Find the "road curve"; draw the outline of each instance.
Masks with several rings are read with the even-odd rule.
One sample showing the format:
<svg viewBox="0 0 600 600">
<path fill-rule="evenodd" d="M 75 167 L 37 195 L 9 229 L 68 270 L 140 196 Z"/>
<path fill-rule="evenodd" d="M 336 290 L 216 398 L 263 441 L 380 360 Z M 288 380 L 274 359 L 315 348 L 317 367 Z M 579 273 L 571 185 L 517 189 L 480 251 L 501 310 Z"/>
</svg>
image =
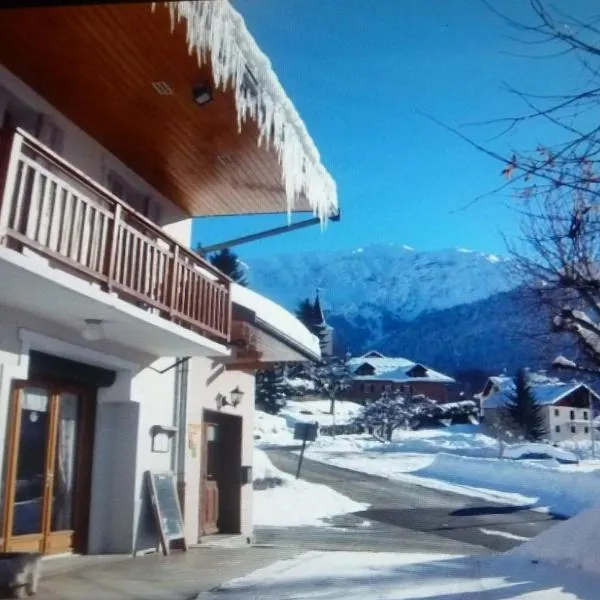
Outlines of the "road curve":
<svg viewBox="0 0 600 600">
<path fill-rule="evenodd" d="M 332 519 L 333 527 L 323 528 L 310 527 L 294 528 L 256 528 L 256 544 L 307 549 L 329 550 L 437 552 L 455 554 L 475 554 L 493 551 L 505 551 L 537 535 L 558 521 L 555 517 L 523 507 L 510 506 L 361 473 L 304 459 L 301 478 L 309 482 L 326 485 L 358 502 L 371 505 L 368 510 Z M 286 449 L 271 449 L 266 452 L 276 468 L 295 475 L 298 457 Z M 365 520 L 370 523 L 365 527 Z"/>
</svg>

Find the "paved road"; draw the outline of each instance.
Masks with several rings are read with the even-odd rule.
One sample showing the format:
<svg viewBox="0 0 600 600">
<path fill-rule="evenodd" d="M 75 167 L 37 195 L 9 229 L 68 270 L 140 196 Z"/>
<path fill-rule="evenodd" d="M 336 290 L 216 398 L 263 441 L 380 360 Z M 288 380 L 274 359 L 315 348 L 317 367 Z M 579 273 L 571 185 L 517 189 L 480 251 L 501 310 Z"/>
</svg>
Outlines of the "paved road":
<svg viewBox="0 0 600 600">
<path fill-rule="evenodd" d="M 506 506 L 501 504 L 355 472 L 304 459 L 301 479 L 315 483 L 324 484 L 359 502 L 369 504 L 369 510 L 333 519 L 331 528 L 258 528 L 256 538 L 258 544 L 321 550 L 412 551 L 472 554 L 507 550 L 537 535 L 557 522 L 557 518 L 522 507 Z M 298 457 L 287 450 L 268 450 L 269 458 L 277 468 L 288 473 L 295 474 Z M 365 519 L 372 524 L 368 527 L 363 526 Z"/>
</svg>

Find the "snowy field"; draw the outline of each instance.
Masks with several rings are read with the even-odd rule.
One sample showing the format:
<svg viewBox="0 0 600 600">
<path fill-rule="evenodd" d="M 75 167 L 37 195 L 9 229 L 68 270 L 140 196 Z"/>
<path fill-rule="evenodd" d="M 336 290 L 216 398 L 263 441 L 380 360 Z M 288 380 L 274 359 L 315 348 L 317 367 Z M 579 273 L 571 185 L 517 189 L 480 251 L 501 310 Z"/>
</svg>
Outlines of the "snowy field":
<svg viewBox="0 0 600 600">
<path fill-rule="evenodd" d="M 535 461 L 499 459 L 499 448 L 497 440 L 481 432 L 479 426 L 463 425 L 431 430 L 407 431 L 396 431 L 391 443 L 383 443 L 369 435 L 321 436 L 307 448 L 307 458 L 362 472 L 480 498 L 551 511 L 564 516 L 573 516 L 597 504 L 600 497 L 600 460 L 587 458 L 576 465 L 564 465 L 552 460 Z M 292 426 L 297 420 L 319 419 L 318 411 L 328 409 L 328 403 L 317 404 L 298 402 L 290 405 L 283 416 L 262 415 L 257 417 L 257 428 L 261 428 L 261 439 L 256 442 L 264 447 L 293 444 Z M 562 447 L 585 457 L 592 455 L 590 443 L 563 444 Z M 339 420 L 350 419 L 353 412 L 360 406 L 346 407 Z M 307 415 L 300 412 L 306 404 L 313 414 Z M 595 452 L 600 457 L 600 446 Z"/>
<path fill-rule="evenodd" d="M 290 400 L 278 415 L 272 415 L 256 410 L 255 421 L 255 440 L 257 447 L 266 447 L 285 446 L 296 443 L 293 438 L 294 425 L 299 422 L 317 422 L 322 426 L 333 425 L 334 417 L 329 413 L 330 407 L 329 401 L 323 400 L 294 401 Z M 360 412 L 361 406 L 353 402 L 337 401 L 336 405 L 335 424 L 340 425 L 350 423 Z"/>
<path fill-rule="evenodd" d="M 255 448 L 253 470 L 255 482 L 269 480 L 273 486 L 253 491 L 253 517 L 254 525 L 261 526 L 328 526 L 327 519 L 336 515 L 365 510 L 369 506 L 355 502 L 326 486 L 309 483 L 295 478 L 276 469 L 269 460 L 264 451 Z"/>
<path fill-rule="evenodd" d="M 387 553 L 337 552 L 307 552 L 294 559 L 277 562 L 248 576 L 234 580 L 221 587 L 214 597 L 225 595 L 241 600 L 359 600 L 434 600 L 597 600 L 600 579 L 588 573 L 544 564 L 535 564 L 527 557 L 515 555 L 473 557 Z"/>
</svg>

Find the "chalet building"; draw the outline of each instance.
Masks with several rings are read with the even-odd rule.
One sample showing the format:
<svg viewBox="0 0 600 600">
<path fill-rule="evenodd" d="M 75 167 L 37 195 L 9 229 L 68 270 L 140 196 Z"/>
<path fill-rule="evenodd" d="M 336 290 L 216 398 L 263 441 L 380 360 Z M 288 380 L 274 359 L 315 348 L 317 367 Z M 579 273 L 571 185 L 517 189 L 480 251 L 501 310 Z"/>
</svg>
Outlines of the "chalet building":
<svg viewBox="0 0 600 600">
<path fill-rule="evenodd" d="M 600 398 L 594 391 L 584 384 L 576 382 L 566 383 L 555 380 L 543 380 L 532 383 L 531 389 L 542 411 L 547 439 L 553 442 L 569 440 L 579 441 L 590 440 L 592 433 L 591 429 L 593 420 L 592 407 Z M 507 425 L 503 412 L 514 390 L 514 383 L 512 378 L 501 376 L 489 378 L 480 396 L 481 406 L 481 415 L 485 423 L 492 427 L 497 426 L 502 427 Z"/>
<path fill-rule="evenodd" d="M 354 399 L 365 401 L 379 398 L 384 392 L 403 394 L 408 396 L 423 395 L 442 403 L 456 400 L 455 379 L 433 370 L 423 365 L 404 358 L 397 358 L 387 357 L 376 351 L 371 351 L 362 356 L 350 359 L 347 364 L 352 374 L 352 384 L 348 392 L 348 396 Z"/>
<path fill-rule="evenodd" d="M 106 3 L 73 7 L 1 10 L 0 29 L 0 450 L 2 457 L 0 544 L 1 551 L 38 551 L 44 553 L 134 553 L 156 548 L 157 537 L 144 478 L 147 470 L 176 472 L 188 544 L 218 531 L 252 537 L 251 479 L 255 370 L 276 361 L 318 360 L 319 342 L 294 316 L 264 297 L 233 283 L 191 249 L 193 217 L 308 212 L 324 221 L 337 215 L 336 187 L 304 125 L 238 13 L 224 0 L 208 2 Z"/>
</svg>

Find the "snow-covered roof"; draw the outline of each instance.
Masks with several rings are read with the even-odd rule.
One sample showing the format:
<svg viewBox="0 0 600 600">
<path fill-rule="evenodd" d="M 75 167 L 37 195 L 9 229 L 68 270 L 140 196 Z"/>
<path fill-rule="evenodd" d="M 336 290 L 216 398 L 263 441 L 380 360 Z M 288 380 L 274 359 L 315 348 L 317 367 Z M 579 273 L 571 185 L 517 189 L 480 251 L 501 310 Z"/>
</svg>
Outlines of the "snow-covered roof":
<svg viewBox="0 0 600 600">
<path fill-rule="evenodd" d="M 257 320 L 267 324 L 288 339 L 291 343 L 301 347 L 303 351 L 316 359 L 321 357 L 319 339 L 309 331 L 302 322 L 280 305 L 250 289 L 235 283 L 231 283 L 231 298 L 233 303 L 243 307 L 254 313 Z"/>
<path fill-rule="evenodd" d="M 198 1 L 180 0 L 165 3 L 169 8 L 173 25 L 184 18 L 187 26 L 187 40 L 190 53 L 195 52 L 201 65 L 210 61 L 215 85 L 224 90 L 230 87 L 234 90 L 239 130 L 248 118 L 255 120 L 259 130 L 258 143 L 275 148 L 282 170 L 289 215 L 299 197 L 304 195 L 313 211 L 324 223 L 329 216 L 338 213 L 337 185 L 321 162 L 319 153 L 302 120 L 273 70 L 270 61 L 259 48 L 248 30 L 242 17 L 227 0 L 202 0 Z"/>
<path fill-rule="evenodd" d="M 501 389 L 507 385 L 511 385 L 513 380 L 510 377 L 506 376 L 493 376 L 488 379 L 490 380 Z"/>
<path fill-rule="evenodd" d="M 579 388 L 583 387 L 590 391 L 591 394 L 597 397 L 593 391 L 584 384 L 576 382 L 571 383 L 549 383 L 531 386 L 532 391 L 537 401 L 541 405 L 551 405 L 555 404 L 562 399 Z M 511 394 L 515 388 L 513 381 L 509 386 L 485 399 L 483 403 L 483 409 L 496 408 L 500 408 L 506 404 L 509 400 Z"/>
<path fill-rule="evenodd" d="M 369 352 L 362 356 L 350 359 L 347 364 L 349 368 L 353 373 L 362 365 L 367 364 L 373 367 L 374 371 L 374 375 L 355 375 L 354 379 L 360 381 L 371 381 L 375 380 L 404 382 L 423 381 L 430 381 L 444 383 L 454 383 L 454 379 L 431 369 L 421 364 L 402 357 L 384 357 L 381 353 Z M 425 375 L 422 377 L 411 376 L 409 373 L 413 368 L 421 365 L 425 370 Z"/>
</svg>

